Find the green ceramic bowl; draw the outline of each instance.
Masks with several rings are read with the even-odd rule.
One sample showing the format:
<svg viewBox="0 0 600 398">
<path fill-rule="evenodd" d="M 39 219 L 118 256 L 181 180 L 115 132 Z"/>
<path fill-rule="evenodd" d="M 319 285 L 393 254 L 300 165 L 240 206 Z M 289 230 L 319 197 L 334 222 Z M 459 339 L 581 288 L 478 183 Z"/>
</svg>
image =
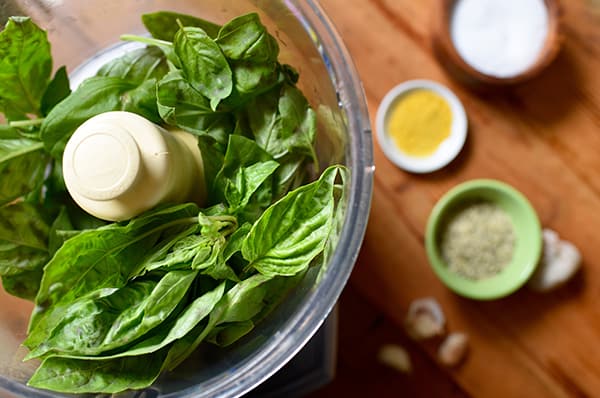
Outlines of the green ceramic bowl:
<svg viewBox="0 0 600 398">
<path fill-rule="evenodd" d="M 542 246 L 541 228 L 539 220 L 535 211 L 527 199 L 519 192 L 510 186 L 500 181 L 485 179 L 467 181 L 455 187 L 445 194 L 434 207 L 431 213 L 427 224 L 425 241 L 427 254 L 431 265 L 438 277 L 453 291 L 463 296 L 475 299 L 488 300 L 499 298 L 507 295 L 515 291 L 527 281 L 535 269 L 541 254 Z M 509 215 L 513 224 L 516 237 L 514 252 L 511 262 L 499 273 L 491 277 L 479 280 L 471 280 L 449 270 L 442 258 L 439 247 L 440 237 L 449 215 L 459 207 L 472 200 L 480 200 L 493 202 Z"/>
</svg>

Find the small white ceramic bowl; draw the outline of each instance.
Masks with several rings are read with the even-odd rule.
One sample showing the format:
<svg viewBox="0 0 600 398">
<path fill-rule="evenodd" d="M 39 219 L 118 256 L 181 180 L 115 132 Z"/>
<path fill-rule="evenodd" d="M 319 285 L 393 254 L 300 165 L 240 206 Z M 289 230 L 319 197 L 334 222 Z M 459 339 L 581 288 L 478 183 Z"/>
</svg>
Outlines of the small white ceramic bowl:
<svg viewBox="0 0 600 398">
<path fill-rule="evenodd" d="M 467 128 L 467 119 L 465 111 L 461 102 L 449 89 L 438 83 L 427 80 L 410 80 L 396 86 L 389 91 L 381 102 L 376 115 L 376 126 L 378 142 L 385 155 L 400 168 L 413 173 L 428 173 L 439 169 L 445 166 L 453 160 L 461 150 L 466 140 Z M 420 89 L 430 90 L 444 98 L 450 106 L 452 114 L 452 123 L 450 135 L 442 142 L 434 153 L 426 157 L 416 157 L 405 154 L 397 147 L 387 130 L 387 122 L 388 114 L 395 104 L 411 91 Z"/>
</svg>

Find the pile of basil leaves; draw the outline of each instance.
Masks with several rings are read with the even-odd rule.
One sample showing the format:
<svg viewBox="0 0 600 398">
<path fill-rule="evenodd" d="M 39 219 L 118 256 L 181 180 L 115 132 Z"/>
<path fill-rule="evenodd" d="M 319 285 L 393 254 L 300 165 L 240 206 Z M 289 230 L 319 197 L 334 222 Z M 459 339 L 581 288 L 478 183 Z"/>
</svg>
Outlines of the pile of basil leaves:
<svg viewBox="0 0 600 398">
<path fill-rule="evenodd" d="M 304 274 L 311 265 L 325 262 L 332 249 L 344 210 L 344 185 L 348 171 L 339 165 L 326 169 L 316 181 L 306 184 L 318 165 L 315 153 L 316 116 L 297 86 L 298 74 L 292 67 L 278 63 L 279 46 L 254 13 L 241 16 L 221 26 L 190 16 L 165 11 L 142 16 L 143 22 L 152 37 L 124 36 L 147 45 L 108 63 L 71 93 L 64 66 L 51 77 L 52 59 L 46 33 L 26 17 L 11 17 L 0 36 L 0 108 L 6 122 L 0 125 L 0 273 L 5 291 L 36 302 L 24 345 L 30 350 L 28 357 L 43 360 L 29 382 L 31 386 L 69 393 L 111 393 L 150 386 L 163 370 L 173 370 L 203 341 L 226 346 L 248 333 Z M 70 199 L 61 176 L 61 158 L 66 142 L 77 127 L 91 116 L 114 110 L 131 111 L 161 125 L 183 129 L 196 135 L 206 164 L 204 177 L 209 201 L 203 209 L 192 203 L 161 206 L 126 222 L 108 224 L 83 212 Z"/>
</svg>

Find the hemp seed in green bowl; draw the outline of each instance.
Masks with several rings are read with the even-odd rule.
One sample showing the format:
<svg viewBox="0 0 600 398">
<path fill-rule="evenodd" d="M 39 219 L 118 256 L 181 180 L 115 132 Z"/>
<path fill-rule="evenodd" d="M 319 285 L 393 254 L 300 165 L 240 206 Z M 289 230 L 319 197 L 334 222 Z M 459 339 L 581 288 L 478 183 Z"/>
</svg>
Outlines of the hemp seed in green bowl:
<svg viewBox="0 0 600 398">
<path fill-rule="evenodd" d="M 541 253 L 541 227 L 535 211 L 527 199 L 512 187 L 500 181 L 485 179 L 468 181 L 455 187 L 445 194 L 434 207 L 428 221 L 426 233 L 426 248 L 429 261 L 435 273 L 450 289 L 463 296 L 476 299 L 487 300 L 503 297 L 515 291 L 527 281 L 535 269 Z"/>
</svg>

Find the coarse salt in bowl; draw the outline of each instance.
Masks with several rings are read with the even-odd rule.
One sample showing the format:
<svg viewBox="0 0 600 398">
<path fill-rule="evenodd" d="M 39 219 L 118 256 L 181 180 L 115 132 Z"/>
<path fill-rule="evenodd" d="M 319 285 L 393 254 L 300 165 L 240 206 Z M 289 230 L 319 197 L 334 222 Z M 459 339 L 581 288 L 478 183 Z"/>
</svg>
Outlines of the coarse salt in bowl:
<svg viewBox="0 0 600 398">
<path fill-rule="evenodd" d="M 434 52 L 444 67 L 461 81 L 476 86 L 500 86 L 517 84 L 535 77 L 553 61 L 560 49 L 560 6 L 557 0 L 444 0 L 439 8 L 435 10 L 435 29 L 433 37 Z"/>
</svg>

